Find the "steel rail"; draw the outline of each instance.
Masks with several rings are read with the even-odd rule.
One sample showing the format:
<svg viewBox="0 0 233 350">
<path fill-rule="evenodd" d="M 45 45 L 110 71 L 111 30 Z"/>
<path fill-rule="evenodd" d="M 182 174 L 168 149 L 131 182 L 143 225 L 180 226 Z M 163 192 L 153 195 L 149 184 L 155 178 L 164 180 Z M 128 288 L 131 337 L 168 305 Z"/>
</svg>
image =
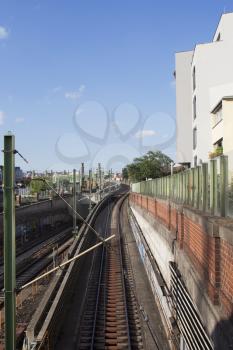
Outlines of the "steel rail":
<svg viewBox="0 0 233 350">
<path fill-rule="evenodd" d="M 33 266 L 37 264 L 43 259 L 44 259 L 49 255 L 51 254 L 51 249 L 55 244 L 59 244 L 61 246 L 65 241 L 69 240 L 71 237 L 67 237 L 67 240 L 66 240 L 67 232 L 69 230 L 66 230 L 54 237 L 51 237 L 46 241 L 38 245 L 39 250 L 36 250 L 36 246 L 21 255 L 18 258 L 19 261 L 16 264 L 16 281 L 17 285 L 19 284 L 19 280 L 24 273 Z M 3 285 L 3 271 L 0 271 L 0 286 L 2 289 Z M 32 274 L 31 278 L 35 276 L 33 275 Z"/>
<path fill-rule="evenodd" d="M 75 273 L 78 265 L 73 260 L 66 268 L 62 269 L 61 273 L 54 275 L 53 284 L 54 282 L 54 288 L 47 291 L 40 305 L 41 309 L 37 311 L 29 326 L 29 334 L 25 340 L 26 344 L 37 344 L 36 348 L 43 346 L 46 342 L 55 341 L 56 343 L 56 338 L 59 333 L 56 333 L 56 329 L 60 329 L 61 323 L 61 317 L 62 309 L 66 304 L 68 295 L 66 291 L 74 287 L 73 282 L 77 280 L 77 276 Z M 69 250 L 69 256 L 73 257 L 75 254 L 77 255 L 83 247 L 84 249 L 90 247 L 90 231 L 87 225 L 83 224 L 81 228 L 79 236 L 75 238 L 73 244 Z M 87 219 L 90 225 L 93 225 L 97 213 L 98 213 L 105 207 L 107 197 L 104 200 L 100 202 L 88 216 Z"/>
<path fill-rule="evenodd" d="M 99 304 L 100 293 L 101 287 L 101 282 L 103 274 L 103 268 L 106 267 L 106 263 L 104 267 L 104 258 L 106 255 L 106 249 L 103 245 L 101 257 L 100 272 L 99 276 L 97 294 L 96 301 L 96 305 L 94 319 L 92 334 L 91 345 L 90 349 L 94 349 L 95 334 L 96 328 L 97 319 L 97 315 Z M 105 226 L 105 237 L 107 236 L 108 226 L 110 217 L 110 213 L 109 202 L 108 200 L 108 213 Z"/>
<path fill-rule="evenodd" d="M 123 265 L 122 248 L 122 239 L 121 220 L 121 212 L 124 201 L 128 194 L 126 194 L 121 200 L 119 205 L 118 216 L 118 227 L 117 227 L 119 239 L 119 250 L 120 254 L 121 272 L 122 283 L 124 295 L 124 299 L 125 313 L 127 325 L 127 330 L 129 345 L 129 349 L 131 349 L 131 341 L 130 330 L 128 313 L 127 304 L 126 286 L 125 283 L 125 277 Z"/>
<path fill-rule="evenodd" d="M 58 270 L 75 260 L 79 259 L 79 258 L 93 250 L 105 243 L 106 243 L 115 237 L 115 235 L 111 235 L 111 236 L 106 239 L 105 239 L 97 244 L 77 255 L 63 263 L 47 272 L 41 275 L 29 282 L 19 288 L 19 290 L 21 290 L 29 286 L 45 277 Z"/>
</svg>

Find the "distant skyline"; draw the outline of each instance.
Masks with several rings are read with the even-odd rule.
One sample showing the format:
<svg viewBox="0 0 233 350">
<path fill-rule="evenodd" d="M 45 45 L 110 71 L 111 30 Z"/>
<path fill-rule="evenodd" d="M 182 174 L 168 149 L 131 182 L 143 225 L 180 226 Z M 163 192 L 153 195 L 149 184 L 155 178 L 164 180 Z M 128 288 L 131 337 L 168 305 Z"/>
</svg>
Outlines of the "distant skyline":
<svg viewBox="0 0 233 350">
<path fill-rule="evenodd" d="M 73 0 L 30 0 L 20 1 L 2 0 L 0 7 L 0 125 L 2 137 L 9 129 L 16 135 L 16 147 L 29 161 L 28 165 L 16 156 L 16 164 L 26 170 L 31 169 L 41 170 L 48 169 L 58 170 L 78 168 L 81 161 L 87 162 L 87 167 L 95 167 L 100 160 L 105 167 L 111 167 L 115 170 L 152 147 L 158 148 L 175 160 L 175 85 L 173 74 L 175 63 L 174 52 L 193 49 L 196 43 L 209 42 L 212 38 L 222 13 L 233 11 L 232 1 L 169 1 L 158 2 L 152 1 L 121 1 L 116 2 L 102 1 L 97 2 Z M 0 141 L 3 146 L 3 136 Z"/>
</svg>

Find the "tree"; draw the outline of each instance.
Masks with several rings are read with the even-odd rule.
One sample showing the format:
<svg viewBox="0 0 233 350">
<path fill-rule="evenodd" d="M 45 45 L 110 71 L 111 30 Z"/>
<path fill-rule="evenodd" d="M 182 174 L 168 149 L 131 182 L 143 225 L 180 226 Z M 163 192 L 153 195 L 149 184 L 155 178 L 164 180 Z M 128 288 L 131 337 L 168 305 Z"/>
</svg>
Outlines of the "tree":
<svg viewBox="0 0 233 350">
<path fill-rule="evenodd" d="M 41 192 L 42 191 L 46 190 L 46 185 L 44 181 L 42 180 L 36 180 L 32 179 L 30 184 L 31 188 L 31 192 L 32 194 Z"/>
<path fill-rule="evenodd" d="M 32 194 L 37 193 L 50 189 L 49 187 L 43 179 L 39 179 L 40 178 L 36 179 L 31 179 L 30 183 L 31 191 Z M 46 180 L 50 185 L 51 186 L 53 185 L 52 182 L 50 178 L 46 178 Z"/>
<path fill-rule="evenodd" d="M 129 176 L 127 167 L 126 167 L 122 169 L 122 175 L 123 179 L 128 180 Z"/>
<path fill-rule="evenodd" d="M 129 164 L 125 169 L 123 174 L 123 178 L 127 170 L 128 177 L 132 182 L 145 180 L 148 178 L 157 178 L 169 174 L 170 170 L 170 166 L 172 159 L 160 151 L 149 151 L 146 155 L 134 159 L 133 163 Z"/>
</svg>

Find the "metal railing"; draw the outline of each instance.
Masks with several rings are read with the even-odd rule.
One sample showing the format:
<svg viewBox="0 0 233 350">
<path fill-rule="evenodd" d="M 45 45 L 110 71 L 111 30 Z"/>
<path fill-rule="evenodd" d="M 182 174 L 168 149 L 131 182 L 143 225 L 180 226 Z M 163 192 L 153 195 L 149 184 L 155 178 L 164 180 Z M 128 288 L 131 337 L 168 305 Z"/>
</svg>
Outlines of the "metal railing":
<svg viewBox="0 0 233 350">
<path fill-rule="evenodd" d="M 209 163 L 202 163 L 202 165 L 184 171 L 176 174 L 132 184 L 131 186 L 132 192 L 159 198 L 170 200 L 174 202 L 187 205 L 200 210 L 206 213 L 223 217 L 229 215 L 233 216 L 232 212 L 228 210 L 229 206 L 229 198 L 231 198 L 231 192 L 228 190 L 233 186 L 229 186 L 228 177 L 228 157 L 223 155 L 210 161 Z"/>
</svg>

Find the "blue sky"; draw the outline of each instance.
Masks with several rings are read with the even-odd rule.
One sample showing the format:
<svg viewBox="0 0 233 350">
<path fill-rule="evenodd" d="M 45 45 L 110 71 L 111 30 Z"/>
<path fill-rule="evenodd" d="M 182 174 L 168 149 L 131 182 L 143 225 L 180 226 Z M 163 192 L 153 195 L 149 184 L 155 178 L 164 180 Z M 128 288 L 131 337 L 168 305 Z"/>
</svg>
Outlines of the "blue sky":
<svg viewBox="0 0 233 350">
<path fill-rule="evenodd" d="M 175 90 L 173 78 L 175 52 L 192 49 L 196 43 L 210 41 L 223 11 L 233 11 L 233 5 L 231 0 L 181 1 L 154 1 L 120 0 L 116 1 L 64 0 L 24 0 L 20 1 L 2 0 L 0 4 L 0 120 L 1 136 L 10 129 L 16 136 L 16 148 L 30 161 L 28 166 L 17 158 L 17 164 L 26 169 L 70 169 L 79 166 L 81 160 L 85 160 L 90 168 L 100 161 L 107 167 L 119 168 L 136 156 L 146 151 L 148 147 L 161 149 L 175 159 L 175 143 L 174 139 L 175 125 Z"/>
</svg>

